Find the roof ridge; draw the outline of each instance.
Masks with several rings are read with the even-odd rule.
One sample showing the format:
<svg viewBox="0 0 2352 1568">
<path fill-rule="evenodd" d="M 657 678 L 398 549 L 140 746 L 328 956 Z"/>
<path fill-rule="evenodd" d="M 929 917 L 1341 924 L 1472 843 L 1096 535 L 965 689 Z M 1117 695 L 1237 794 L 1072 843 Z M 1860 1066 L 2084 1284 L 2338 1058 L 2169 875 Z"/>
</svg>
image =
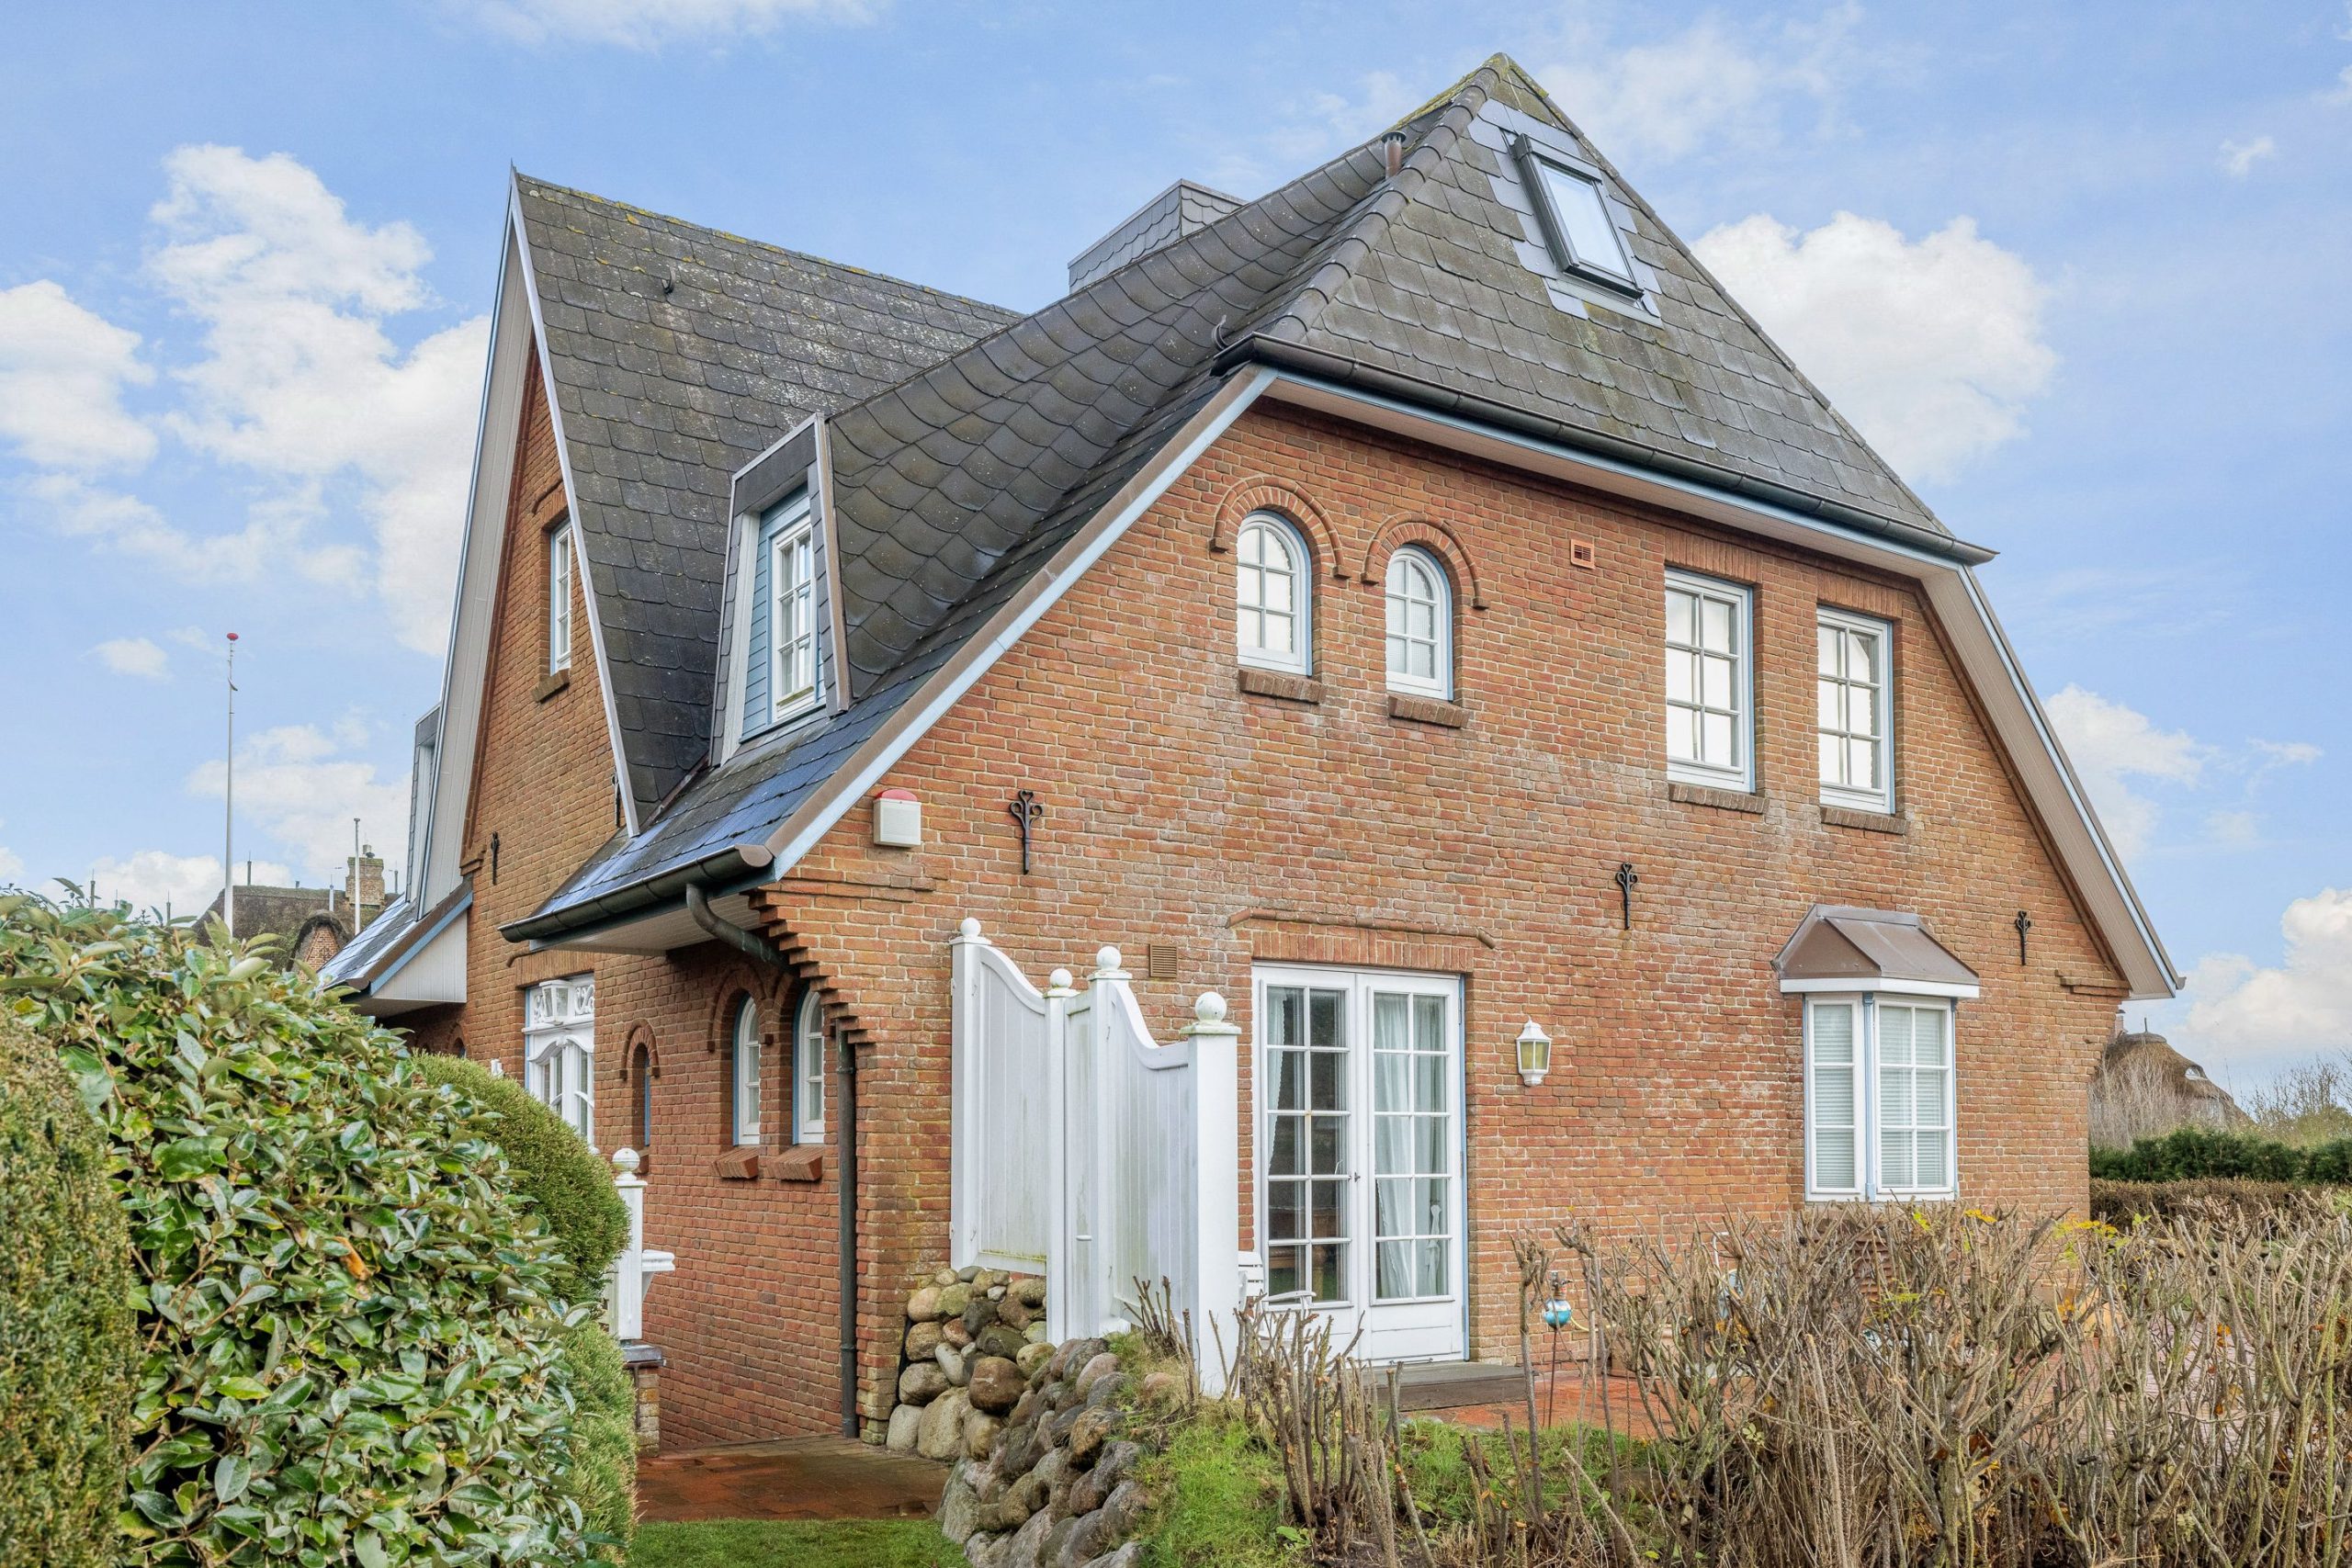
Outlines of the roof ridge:
<svg viewBox="0 0 2352 1568">
<path fill-rule="evenodd" d="M 956 293 L 900 276 L 733 232 L 591 191 L 514 171 L 515 180 L 545 191 L 571 196 L 627 214 L 638 215 L 800 262 L 885 284 L 944 301 L 970 307 L 993 313 L 1018 316 L 1013 308 Z"/>
</svg>

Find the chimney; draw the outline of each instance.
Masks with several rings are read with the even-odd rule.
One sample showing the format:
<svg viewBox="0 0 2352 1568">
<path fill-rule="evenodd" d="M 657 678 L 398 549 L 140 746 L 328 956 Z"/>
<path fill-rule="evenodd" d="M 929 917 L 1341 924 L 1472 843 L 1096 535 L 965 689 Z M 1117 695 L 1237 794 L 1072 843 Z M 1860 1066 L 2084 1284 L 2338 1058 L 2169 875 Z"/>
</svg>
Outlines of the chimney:
<svg viewBox="0 0 2352 1568">
<path fill-rule="evenodd" d="M 364 928 L 373 914 L 380 910 L 384 904 L 384 861 L 375 855 L 371 846 L 363 845 L 358 856 L 346 862 L 345 896 L 350 907 L 354 934 Z"/>
<path fill-rule="evenodd" d="M 1240 199 L 1192 182 L 1179 179 L 1070 262 L 1068 271 L 1071 293 L 1138 258 L 1160 249 L 1206 227 L 1245 205 Z"/>
</svg>

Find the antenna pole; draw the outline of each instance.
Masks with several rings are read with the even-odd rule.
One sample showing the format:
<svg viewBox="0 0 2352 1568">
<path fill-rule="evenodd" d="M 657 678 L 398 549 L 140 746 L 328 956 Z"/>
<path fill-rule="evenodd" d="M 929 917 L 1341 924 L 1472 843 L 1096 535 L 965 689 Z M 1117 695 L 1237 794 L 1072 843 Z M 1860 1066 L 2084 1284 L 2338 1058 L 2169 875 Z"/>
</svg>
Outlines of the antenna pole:
<svg viewBox="0 0 2352 1568">
<path fill-rule="evenodd" d="M 234 683 L 234 657 L 238 635 L 232 631 L 227 634 L 227 711 L 224 757 L 225 770 L 224 807 L 223 899 L 222 911 L 225 929 L 232 939 L 235 934 L 233 853 L 233 779 L 234 698 L 237 689 Z"/>
</svg>

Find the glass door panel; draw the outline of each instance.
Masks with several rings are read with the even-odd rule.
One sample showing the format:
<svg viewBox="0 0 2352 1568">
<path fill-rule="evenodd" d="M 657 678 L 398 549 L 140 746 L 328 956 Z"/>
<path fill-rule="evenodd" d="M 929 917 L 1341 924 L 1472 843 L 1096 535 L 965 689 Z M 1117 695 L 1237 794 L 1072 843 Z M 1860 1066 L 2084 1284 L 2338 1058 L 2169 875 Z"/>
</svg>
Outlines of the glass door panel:
<svg viewBox="0 0 2352 1568">
<path fill-rule="evenodd" d="M 1349 994 L 1345 989 L 1302 986 L 1268 986 L 1263 1016 L 1267 1092 L 1266 1243 L 1268 1294 L 1272 1298 L 1340 1305 L 1351 1300 L 1350 1245 L 1354 1230 L 1351 1195 L 1354 1158 L 1347 1013 Z"/>
<path fill-rule="evenodd" d="M 1446 1023 L 1445 997 L 1374 989 L 1371 1000 L 1374 1095 L 1374 1299 L 1381 1302 L 1445 1297 L 1451 1293 L 1452 1190 L 1451 1082 L 1453 1056 Z"/>
</svg>

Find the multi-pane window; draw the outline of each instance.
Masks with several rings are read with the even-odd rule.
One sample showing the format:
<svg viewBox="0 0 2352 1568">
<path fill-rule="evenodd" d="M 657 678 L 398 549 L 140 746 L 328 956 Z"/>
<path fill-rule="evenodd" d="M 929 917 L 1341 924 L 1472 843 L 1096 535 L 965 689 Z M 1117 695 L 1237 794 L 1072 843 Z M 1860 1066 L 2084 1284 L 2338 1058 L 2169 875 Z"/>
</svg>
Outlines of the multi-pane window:
<svg viewBox="0 0 2352 1568">
<path fill-rule="evenodd" d="M 572 641 L 571 585 L 573 568 L 571 534 L 568 523 L 552 529 L 546 536 L 548 566 L 548 672 L 552 673 L 569 669 Z"/>
<path fill-rule="evenodd" d="M 816 700 L 818 673 L 813 525 L 804 509 L 801 520 L 778 531 L 769 544 L 769 690 L 774 716 L 779 718 L 811 705 Z"/>
<path fill-rule="evenodd" d="M 1407 547 L 1392 555 L 1386 576 L 1386 680 L 1389 689 L 1451 699 L 1451 609 L 1449 582 L 1434 558 L 1419 547 Z"/>
<path fill-rule="evenodd" d="M 1894 1198 L 1943 1196 L 1955 1190 L 1953 1013 L 1948 1002 L 1873 995 L 1859 997 L 1810 996 L 1805 1008 L 1808 1171 L 1808 1191 L 1814 1197 Z"/>
<path fill-rule="evenodd" d="M 526 992 L 525 1026 L 526 1089 L 552 1109 L 593 1148 L 594 1134 L 594 982 L 591 975 L 543 982 Z"/>
<path fill-rule="evenodd" d="M 761 1044 L 756 1004 L 747 997 L 738 1006 L 729 1044 L 729 1141 L 737 1146 L 756 1145 L 760 1143 L 761 1093 Z"/>
<path fill-rule="evenodd" d="M 1375 992 L 1371 1002 L 1375 1223 L 1375 1299 L 1383 1301 L 1448 1295 L 1452 1227 L 1450 1079 L 1453 1060 L 1446 1031 L 1446 998 L 1435 994 Z"/>
<path fill-rule="evenodd" d="M 1746 790 L 1753 787 L 1751 758 L 1750 601 L 1748 591 L 1736 585 L 1682 573 L 1668 573 L 1666 584 L 1666 728 L 1669 775 L 1684 780 Z"/>
<path fill-rule="evenodd" d="M 813 989 L 805 995 L 797 1012 L 794 1033 L 794 1115 L 795 1141 L 803 1144 L 822 1143 L 825 1134 L 825 1040 L 821 996 Z"/>
<path fill-rule="evenodd" d="M 1265 513 L 1247 518 L 1238 530 L 1235 544 L 1238 651 L 1243 663 L 1301 672 L 1308 669 L 1311 629 L 1311 587 L 1305 542 L 1287 522 Z"/>
<path fill-rule="evenodd" d="M 1350 1299 L 1348 1244 L 1352 1174 L 1346 989 L 1276 984 L 1266 987 L 1264 1022 L 1268 1087 L 1266 1190 L 1267 1294 L 1276 1301 L 1338 1303 Z"/>
<path fill-rule="evenodd" d="M 1817 628 L 1817 728 L 1821 795 L 1826 803 L 1885 811 L 1893 809 L 1891 750 L 1889 745 L 1892 689 L 1888 628 L 1884 622 L 1826 609 L 1820 611 Z"/>
</svg>

